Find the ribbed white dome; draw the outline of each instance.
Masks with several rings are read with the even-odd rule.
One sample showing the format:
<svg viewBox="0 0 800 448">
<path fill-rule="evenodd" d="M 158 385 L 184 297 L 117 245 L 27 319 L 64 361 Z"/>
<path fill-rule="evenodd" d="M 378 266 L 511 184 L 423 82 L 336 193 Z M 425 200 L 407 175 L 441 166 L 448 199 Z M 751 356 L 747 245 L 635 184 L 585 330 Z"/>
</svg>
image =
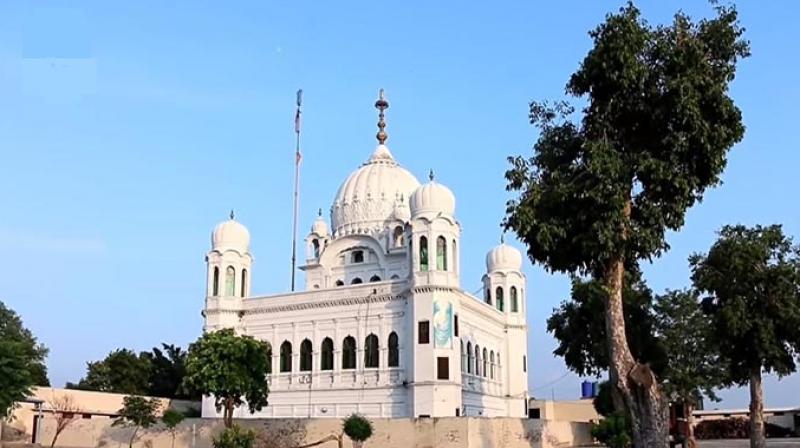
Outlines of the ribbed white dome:
<svg viewBox="0 0 800 448">
<path fill-rule="evenodd" d="M 329 231 L 328 226 L 326 222 L 322 216 L 318 216 L 312 225 L 311 229 L 311 233 L 314 233 L 321 236 L 327 236 Z"/>
<path fill-rule="evenodd" d="M 213 249 L 235 249 L 245 253 L 249 250 L 250 234 L 246 227 L 232 218 L 221 223 L 216 226 L 212 234 L 212 245 Z"/>
<path fill-rule="evenodd" d="M 487 272 L 490 272 L 504 270 L 510 270 L 517 271 L 521 270 L 522 262 L 522 255 L 520 251 L 513 247 L 502 242 L 500 245 L 494 247 L 487 253 L 486 260 L 486 264 Z"/>
<path fill-rule="evenodd" d="M 411 173 L 396 162 L 385 145 L 379 145 L 367 162 L 353 172 L 339 188 L 331 209 L 331 219 L 335 236 L 370 233 L 382 228 L 386 220 L 392 218 L 396 202 L 402 197 L 408 197 L 419 186 L 419 182 Z"/>
<path fill-rule="evenodd" d="M 422 213 L 431 212 L 436 214 L 440 213 L 454 217 L 455 207 L 455 197 L 451 190 L 445 186 L 433 180 L 433 177 L 431 173 L 431 180 L 415 190 L 410 199 L 411 212 L 412 216 L 417 216 Z"/>
</svg>

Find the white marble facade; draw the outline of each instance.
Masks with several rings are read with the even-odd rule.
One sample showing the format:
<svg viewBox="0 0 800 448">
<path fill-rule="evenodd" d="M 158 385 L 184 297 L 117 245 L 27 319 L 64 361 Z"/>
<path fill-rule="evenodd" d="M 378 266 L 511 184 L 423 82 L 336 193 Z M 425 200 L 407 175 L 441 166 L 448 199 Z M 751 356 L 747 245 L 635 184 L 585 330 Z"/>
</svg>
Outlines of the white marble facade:
<svg viewBox="0 0 800 448">
<path fill-rule="evenodd" d="M 525 416 L 527 393 L 526 280 L 521 270 L 522 254 L 504 242 L 487 253 L 483 296 L 478 298 L 461 289 L 459 250 L 461 229 L 455 214 L 455 197 L 450 190 L 432 178 L 422 186 L 414 175 L 397 163 L 385 144 L 385 133 L 371 156 L 342 183 L 331 206 L 331 227 L 320 215 L 305 240 L 307 261 L 299 268 L 305 271 L 305 291 L 270 295 L 252 295 L 249 288 L 253 259 L 249 250 L 249 230 L 232 218 L 213 229 L 211 251 L 207 254 L 208 278 L 204 315 L 206 332 L 228 327 L 271 343 L 272 350 L 269 405 L 256 415 L 240 408 L 238 417 L 341 417 L 356 412 L 372 417 Z M 212 400 L 203 402 L 203 417 L 218 416 Z"/>
</svg>

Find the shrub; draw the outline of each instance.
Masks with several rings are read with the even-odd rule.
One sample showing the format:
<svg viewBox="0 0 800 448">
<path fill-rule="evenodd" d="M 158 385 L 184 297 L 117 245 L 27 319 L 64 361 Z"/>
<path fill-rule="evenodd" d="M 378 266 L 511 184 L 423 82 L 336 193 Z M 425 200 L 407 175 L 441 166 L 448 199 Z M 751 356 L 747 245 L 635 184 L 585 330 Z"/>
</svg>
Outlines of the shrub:
<svg viewBox="0 0 800 448">
<path fill-rule="evenodd" d="M 373 426 L 371 422 L 363 416 L 356 414 L 352 414 L 343 421 L 343 431 L 348 437 L 355 441 L 362 442 L 367 440 L 373 434 Z"/>
<path fill-rule="evenodd" d="M 628 419 L 621 413 L 614 413 L 601 420 L 598 424 L 593 424 L 591 431 L 592 436 L 600 442 L 610 448 L 628 448 L 631 444 L 630 429 Z"/>
<path fill-rule="evenodd" d="M 253 448 L 255 440 L 255 433 L 249 429 L 244 429 L 237 425 L 225 429 L 212 439 L 214 448 Z"/>
</svg>

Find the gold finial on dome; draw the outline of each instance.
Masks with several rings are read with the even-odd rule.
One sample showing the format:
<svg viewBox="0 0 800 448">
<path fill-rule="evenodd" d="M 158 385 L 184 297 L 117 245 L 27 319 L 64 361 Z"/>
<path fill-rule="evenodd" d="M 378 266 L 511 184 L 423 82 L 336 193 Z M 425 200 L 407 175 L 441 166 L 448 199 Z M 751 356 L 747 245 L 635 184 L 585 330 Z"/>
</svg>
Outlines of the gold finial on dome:
<svg viewBox="0 0 800 448">
<path fill-rule="evenodd" d="M 234 220 L 235 216 L 234 211 L 235 210 L 231 209 L 229 216 L 231 220 Z"/>
<path fill-rule="evenodd" d="M 378 126 L 379 130 L 376 137 L 380 145 L 384 145 L 389 135 L 385 131 L 386 124 L 385 121 L 385 115 L 384 111 L 389 108 L 389 104 L 385 97 L 383 88 L 381 88 L 379 92 L 379 99 L 375 102 L 375 106 L 379 111 L 379 117 Z"/>
<path fill-rule="evenodd" d="M 502 232 L 500 238 L 500 242 L 501 244 L 505 244 L 505 237 L 504 239 L 505 232 Z"/>
<path fill-rule="evenodd" d="M 429 174 L 429 179 L 430 181 L 434 181 L 435 177 L 433 169 L 430 169 Z"/>
</svg>

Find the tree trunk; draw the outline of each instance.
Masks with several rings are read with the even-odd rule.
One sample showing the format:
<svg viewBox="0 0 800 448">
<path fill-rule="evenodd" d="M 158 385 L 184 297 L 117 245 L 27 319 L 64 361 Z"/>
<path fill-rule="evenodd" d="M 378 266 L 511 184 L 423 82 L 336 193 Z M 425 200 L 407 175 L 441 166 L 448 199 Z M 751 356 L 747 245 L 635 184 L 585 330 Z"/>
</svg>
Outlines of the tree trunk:
<svg viewBox="0 0 800 448">
<path fill-rule="evenodd" d="M 697 448 L 697 444 L 694 433 L 694 419 L 693 415 L 694 407 L 694 403 L 690 400 L 686 400 L 684 409 L 686 422 L 685 439 L 686 437 L 686 446 L 689 448 Z"/>
<path fill-rule="evenodd" d="M 763 415 L 763 395 L 761 370 L 760 366 L 751 372 L 750 385 L 750 396 L 751 400 L 750 407 L 750 448 L 765 448 L 766 444 Z"/>
<path fill-rule="evenodd" d="M 626 412 L 631 423 L 633 446 L 637 448 L 668 448 L 669 431 L 666 405 L 655 377 L 649 366 L 640 364 L 633 358 L 627 340 L 623 308 L 624 260 L 621 256 L 610 261 L 605 274 L 605 285 L 608 289 L 608 298 L 605 304 L 605 321 L 610 362 L 609 379 L 619 392 L 626 409 L 618 409 Z"/>
<path fill-rule="evenodd" d="M 223 421 L 225 428 L 231 428 L 233 423 L 233 401 L 227 398 L 224 403 Z"/>
<path fill-rule="evenodd" d="M 136 438 L 139 429 L 138 425 L 137 427 L 135 427 L 134 431 L 129 441 L 129 448 L 132 448 L 132 446 Z"/>
</svg>

